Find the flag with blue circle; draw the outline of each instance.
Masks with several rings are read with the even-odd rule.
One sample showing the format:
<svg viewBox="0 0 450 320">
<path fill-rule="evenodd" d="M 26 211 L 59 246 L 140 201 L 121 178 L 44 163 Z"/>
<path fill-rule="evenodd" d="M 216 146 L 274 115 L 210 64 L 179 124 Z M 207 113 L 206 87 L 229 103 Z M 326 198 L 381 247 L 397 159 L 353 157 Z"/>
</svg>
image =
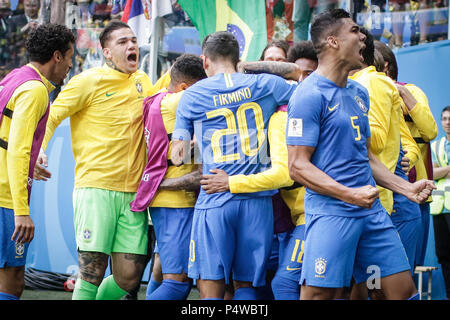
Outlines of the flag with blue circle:
<svg viewBox="0 0 450 320">
<path fill-rule="evenodd" d="M 240 59 L 244 61 L 253 61 L 258 60 L 263 50 L 267 43 L 267 33 L 265 9 L 265 2 L 260 0 L 179 0 L 178 2 L 197 28 L 201 41 L 208 34 L 218 31 L 227 31 L 232 33 L 236 38 L 239 44 L 240 52 Z"/>
</svg>

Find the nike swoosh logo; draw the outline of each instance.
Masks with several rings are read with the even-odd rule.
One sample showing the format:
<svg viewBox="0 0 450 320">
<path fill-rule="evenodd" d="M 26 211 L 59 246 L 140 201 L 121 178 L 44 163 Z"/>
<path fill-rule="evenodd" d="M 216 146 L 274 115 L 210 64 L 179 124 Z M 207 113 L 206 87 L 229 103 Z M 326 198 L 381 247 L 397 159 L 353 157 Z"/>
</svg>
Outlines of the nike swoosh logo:
<svg viewBox="0 0 450 320">
<path fill-rule="evenodd" d="M 287 265 L 286 270 L 291 271 L 299 270 L 302 268 L 292 268 L 288 266 Z"/>
<path fill-rule="evenodd" d="M 108 93 L 107 91 L 106 96 L 109 97 L 115 94 L 117 92 Z"/>
<path fill-rule="evenodd" d="M 331 111 L 335 110 L 339 105 L 339 103 L 337 104 L 333 107 L 332 108 L 328 107 L 328 110 Z"/>
</svg>

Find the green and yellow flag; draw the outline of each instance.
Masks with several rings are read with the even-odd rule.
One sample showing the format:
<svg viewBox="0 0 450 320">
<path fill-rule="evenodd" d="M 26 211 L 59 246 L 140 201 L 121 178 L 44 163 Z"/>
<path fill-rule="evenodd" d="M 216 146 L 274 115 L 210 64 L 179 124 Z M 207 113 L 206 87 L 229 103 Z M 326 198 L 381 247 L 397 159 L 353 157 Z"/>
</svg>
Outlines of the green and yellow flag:
<svg viewBox="0 0 450 320">
<path fill-rule="evenodd" d="M 199 32 L 201 42 L 206 35 L 218 31 L 227 31 L 233 33 L 239 43 L 240 51 L 240 59 L 244 61 L 254 61 L 259 59 L 262 52 L 267 43 L 267 33 L 265 9 L 265 0 L 178 0 L 178 3 L 188 15 Z"/>
</svg>

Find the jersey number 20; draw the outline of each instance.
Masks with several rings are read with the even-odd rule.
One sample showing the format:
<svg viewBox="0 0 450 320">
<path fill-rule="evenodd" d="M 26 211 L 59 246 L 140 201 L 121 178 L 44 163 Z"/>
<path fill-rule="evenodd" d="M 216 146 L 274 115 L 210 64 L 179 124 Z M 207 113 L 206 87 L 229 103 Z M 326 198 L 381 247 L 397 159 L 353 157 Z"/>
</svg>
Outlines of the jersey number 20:
<svg viewBox="0 0 450 320">
<path fill-rule="evenodd" d="M 264 125 L 263 117 L 261 107 L 255 102 L 243 103 L 236 111 L 236 118 L 230 109 L 226 108 L 217 109 L 206 113 L 206 117 L 209 119 L 215 117 L 221 116 L 225 117 L 227 128 L 223 129 L 219 129 L 214 132 L 211 138 L 211 145 L 213 153 L 214 163 L 222 162 L 240 160 L 240 153 L 224 154 L 222 153 L 221 137 L 228 135 L 235 135 L 239 131 L 241 150 L 247 156 L 252 156 L 256 155 L 259 149 L 265 140 Z M 253 110 L 256 126 L 258 145 L 257 147 L 252 149 L 250 145 L 250 137 L 247 122 L 246 111 L 249 110 Z"/>
</svg>

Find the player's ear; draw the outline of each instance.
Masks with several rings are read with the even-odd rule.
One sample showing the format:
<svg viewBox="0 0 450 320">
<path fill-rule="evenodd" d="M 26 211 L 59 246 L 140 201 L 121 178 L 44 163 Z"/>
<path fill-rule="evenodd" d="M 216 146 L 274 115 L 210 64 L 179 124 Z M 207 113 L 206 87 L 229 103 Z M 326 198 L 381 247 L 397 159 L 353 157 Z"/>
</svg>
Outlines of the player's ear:
<svg viewBox="0 0 450 320">
<path fill-rule="evenodd" d="M 326 40 L 326 41 L 328 45 L 329 46 L 336 49 L 338 48 L 338 43 L 336 37 L 332 36 L 328 36 Z"/>
<path fill-rule="evenodd" d="M 190 85 L 185 82 L 181 82 L 178 87 L 179 91 L 181 91 L 187 89 L 189 86 Z"/>
<path fill-rule="evenodd" d="M 110 48 L 105 47 L 105 48 L 102 49 L 103 54 L 106 60 L 107 59 L 111 59 L 112 57 L 111 51 Z"/>
<path fill-rule="evenodd" d="M 56 63 L 60 63 L 64 58 L 62 54 L 59 50 L 55 50 L 53 53 L 53 58 Z"/>
</svg>

